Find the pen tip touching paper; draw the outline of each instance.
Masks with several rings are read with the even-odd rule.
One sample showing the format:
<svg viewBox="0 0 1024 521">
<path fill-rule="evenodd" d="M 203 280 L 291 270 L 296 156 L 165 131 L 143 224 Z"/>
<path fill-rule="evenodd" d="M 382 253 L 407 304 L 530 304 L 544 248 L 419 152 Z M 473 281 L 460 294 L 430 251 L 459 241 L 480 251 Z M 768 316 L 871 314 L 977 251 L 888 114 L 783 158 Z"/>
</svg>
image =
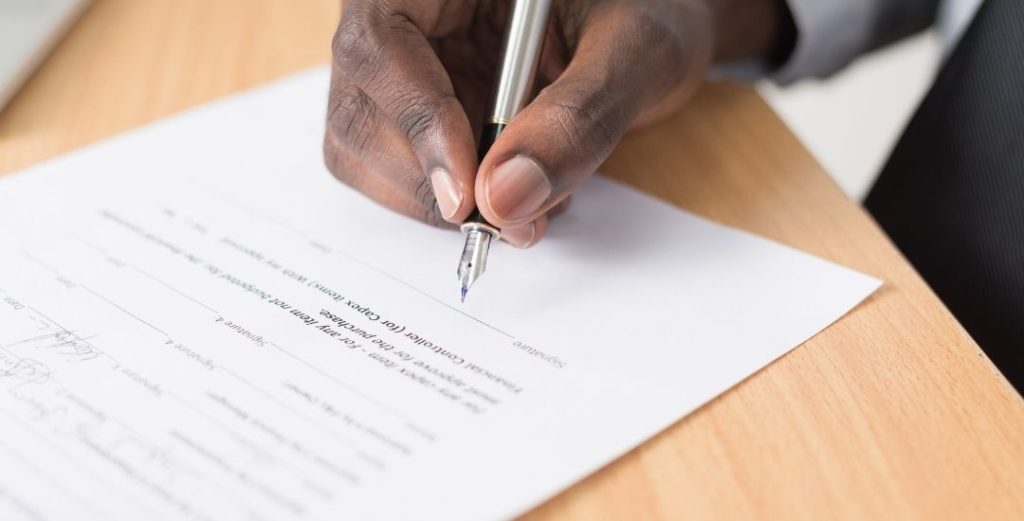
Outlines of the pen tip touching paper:
<svg viewBox="0 0 1024 521">
<path fill-rule="evenodd" d="M 486 270 L 487 258 L 491 241 L 496 236 L 496 232 L 487 227 L 479 225 L 467 225 L 464 229 L 466 234 L 465 241 L 457 272 L 460 284 L 462 302 L 464 302 L 469 289 Z"/>
</svg>

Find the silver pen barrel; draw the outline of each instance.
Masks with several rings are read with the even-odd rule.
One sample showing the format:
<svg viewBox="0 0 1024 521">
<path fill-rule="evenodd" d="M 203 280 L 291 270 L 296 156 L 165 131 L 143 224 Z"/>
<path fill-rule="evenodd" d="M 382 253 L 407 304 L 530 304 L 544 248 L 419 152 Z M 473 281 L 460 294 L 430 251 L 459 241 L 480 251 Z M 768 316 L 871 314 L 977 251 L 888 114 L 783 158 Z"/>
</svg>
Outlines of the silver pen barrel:
<svg viewBox="0 0 1024 521">
<path fill-rule="evenodd" d="M 515 0 L 511 19 L 506 32 L 495 93 L 491 122 L 507 124 L 527 103 L 535 82 L 536 72 L 546 33 L 551 4 L 551 0 Z"/>
<path fill-rule="evenodd" d="M 546 33 L 551 4 L 551 0 L 516 0 L 513 5 L 511 17 L 505 36 L 499 72 L 495 89 L 494 106 L 489 120 L 484 125 L 478 149 L 478 157 L 482 161 L 491 147 L 512 119 L 527 103 L 535 82 L 536 72 Z M 486 221 L 478 211 L 474 211 L 461 227 L 466 238 L 458 269 L 461 298 L 464 302 L 470 288 L 484 273 L 491 242 L 498 239 L 500 232 Z"/>
</svg>

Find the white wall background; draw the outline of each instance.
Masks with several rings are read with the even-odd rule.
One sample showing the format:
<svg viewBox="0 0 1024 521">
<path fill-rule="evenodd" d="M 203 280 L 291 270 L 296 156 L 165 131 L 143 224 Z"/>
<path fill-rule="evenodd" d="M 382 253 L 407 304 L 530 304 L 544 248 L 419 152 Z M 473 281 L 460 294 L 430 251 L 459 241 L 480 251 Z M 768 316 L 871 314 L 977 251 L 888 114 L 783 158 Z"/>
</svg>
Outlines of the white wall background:
<svg viewBox="0 0 1024 521">
<path fill-rule="evenodd" d="M 910 118 L 931 84 L 942 55 L 940 36 L 933 30 L 862 58 L 840 73 L 825 80 L 807 80 L 783 89 L 766 81 L 758 85 L 758 90 L 850 197 L 859 201 L 866 194 Z"/>
</svg>

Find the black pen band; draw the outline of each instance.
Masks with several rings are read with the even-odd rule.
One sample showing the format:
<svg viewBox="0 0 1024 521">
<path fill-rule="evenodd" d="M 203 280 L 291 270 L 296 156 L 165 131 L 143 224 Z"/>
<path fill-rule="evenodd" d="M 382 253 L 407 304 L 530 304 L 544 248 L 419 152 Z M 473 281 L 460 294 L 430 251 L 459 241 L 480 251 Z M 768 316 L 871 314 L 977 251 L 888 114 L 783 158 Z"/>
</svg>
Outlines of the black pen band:
<svg viewBox="0 0 1024 521">
<path fill-rule="evenodd" d="M 481 163 L 497 139 L 507 126 L 506 123 L 492 121 L 484 125 L 482 129 L 478 149 L 478 159 Z M 475 209 L 464 222 L 469 223 L 477 223 L 486 225 L 493 228 L 480 213 L 478 209 Z"/>
<path fill-rule="evenodd" d="M 507 123 L 492 120 L 484 125 L 482 129 L 478 149 L 478 160 L 482 162 L 484 158 L 497 139 L 507 126 Z"/>
</svg>

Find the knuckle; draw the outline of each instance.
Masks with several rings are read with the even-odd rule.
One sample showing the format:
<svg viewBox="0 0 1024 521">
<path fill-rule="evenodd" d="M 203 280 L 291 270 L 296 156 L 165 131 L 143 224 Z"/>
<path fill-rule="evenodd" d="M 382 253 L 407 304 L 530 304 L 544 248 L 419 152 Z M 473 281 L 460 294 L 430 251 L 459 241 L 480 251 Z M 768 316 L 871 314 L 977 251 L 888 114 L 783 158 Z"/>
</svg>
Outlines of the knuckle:
<svg viewBox="0 0 1024 521">
<path fill-rule="evenodd" d="M 340 68 L 353 79 L 364 79 L 369 78 L 380 72 L 383 66 L 382 53 L 383 41 L 378 30 L 373 14 L 364 8 L 354 8 L 346 13 L 333 37 L 331 46 L 334 59 Z"/>
<path fill-rule="evenodd" d="M 372 141 L 375 130 L 372 101 L 365 92 L 353 85 L 348 85 L 340 88 L 333 92 L 331 98 L 331 109 L 329 119 L 330 130 L 338 140 L 354 151 L 361 151 L 366 149 Z"/>
<path fill-rule="evenodd" d="M 330 108 L 332 115 L 341 111 L 348 112 L 358 112 L 365 111 L 369 102 L 368 98 L 363 90 L 357 86 L 352 84 L 345 84 L 331 91 Z"/>
<path fill-rule="evenodd" d="M 420 142 L 430 130 L 443 124 L 443 116 L 447 103 L 455 96 L 437 96 L 425 94 L 416 94 L 398 98 L 395 103 L 394 111 L 396 122 L 402 131 L 414 145 Z"/>
</svg>

